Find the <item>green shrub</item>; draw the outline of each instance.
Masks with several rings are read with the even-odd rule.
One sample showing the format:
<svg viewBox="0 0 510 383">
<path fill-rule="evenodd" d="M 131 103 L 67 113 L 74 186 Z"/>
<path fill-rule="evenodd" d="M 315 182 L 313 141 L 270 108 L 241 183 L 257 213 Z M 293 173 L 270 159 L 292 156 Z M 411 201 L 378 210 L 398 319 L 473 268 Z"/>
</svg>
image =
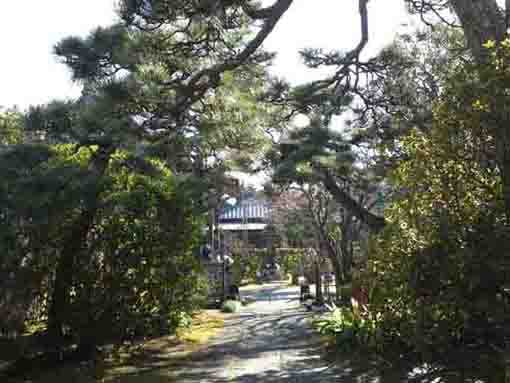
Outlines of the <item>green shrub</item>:
<svg viewBox="0 0 510 383">
<path fill-rule="evenodd" d="M 207 284 L 202 267 L 194 252 L 200 241 L 202 221 L 198 216 L 183 186 L 162 162 L 148 159 L 138 167 L 131 166 L 129 153 L 119 152 L 113 154 L 103 175 L 95 178 L 89 173 L 90 163 L 96 149 L 85 146 L 78 150 L 73 145 L 59 145 L 41 150 L 36 148 L 12 150 L 0 158 L 5 164 L 9 158 L 12 166 L 0 168 L 4 181 L 0 189 L 0 216 L 0 276 L 12 275 L 8 288 L 17 294 L 4 294 L 12 298 L 7 302 L 0 296 L 0 309 L 7 305 L 8 322 L 27 320 L 46 320 L 47 297 L 51 297 L 55 272 L 62 257 L 61 253 L 72 229 L 80 228 L 82 234 L 74 239 L 80 242 L 80 253 L 72 261 L 69 269 L 65 301 L 58 309 L 59 326 L 79 344 L 83 342 L 97 343 L 122 341 L 133 337 L 156 335 L 174 330 L 182 322 L 184 313 L 191 313 L 203 303 Z M 93 198 L 93 207 L 84 207 L 83 201 Z M 0 278 L 0 292 L 6 288 L 6 278 Z M 36 157 L 35 164 L 25 159 L 31 152 Z M 30 315 L 13 317 L 19 311 Z M 23 242 L 18 239 L 20 233 L 24 233 Z M 5 315 L 0 315 L 0 326 Z M 18 286 L 27 286 L 22 291 Z"/>
<path fill-rule="evenodd" d="M 224 302 L 222 306 L 222 312 L 229 313 L 235 313 L 239 312 L 242 306 L 241 302 L 232 300 L 228 300 Z"/>
<path fill-rule="evenodd" d="M 330 337 L 334 342 L 337 348 L 344 350 L 351 350 L 356 347 L 370 347 L 375 345 L 376 331 L 376 320 L 370 316 L 368 312 L 361 313 L 360 311 L 344 307 L 339 307 L 333 306 L 331 311 L 313 322 L 313 326 L 317 329 L 320 334 Z"/>
<path fill-rule="evenodd" d="M 370 285 L 370 309 L 380 314 L 384 337 L 382 341 L 385 356 L 392 350 L 403 348 L 407 357 L 414 355 L 422 363 L 445 366 L 448 371 L 456 371 L 466 381 L 503 381 L 507 363 L 509 338 L 506 329 L 510 319 L 510 306 L 506 297 L 506 286 L 510 286 L 510 266 L 508 262 L 508 246 L 510 236 L 501 171 L 496 161 L 486 160 L 494 157 L 499 150 L 493 130 L 504 99 L 497 84 L 510 81 L 507 65 L 510 59 L 510 42 L 505 40 L 500 52 L 490 54 L 496 60 L 481 71 L 479 65 L 456 66 L 445 81 L 441 96 L 434 106 L 434 120 L 430 129 L 413 131 L 398 141 L 402 162 L 393 170 L 389 180 L 402 193 L 385 210 L 384 215 L 388 225 L 373 240 L 364 278 Z"/>
<path fill-rule="evenodd" d="M 162 334 L 174 330 L 181 320 L 183 313 L 191 313 L 200 303 L 203 293 L 203 286 L 200 264 L 193 252 L 198 237 L 199 223 L 177 189 L 178 185 L 169 170 L 160 163 L 153 161 L 154 167 L 160 171 L 158 178 L 135 172 L 129 169 L 117 167 L 124 155 L 120 154 L 112 160 L 109 185 L 101 196 L 103 208 L 98 210 L 94 224 L 94 237 L 90 238 L 88 257 L 82 257 L 73 291 L 68 323 L 75 332 L 91 336 L 123 338 Z M 105 334 L 98 334 L 98 323 Z"/>
</svg>

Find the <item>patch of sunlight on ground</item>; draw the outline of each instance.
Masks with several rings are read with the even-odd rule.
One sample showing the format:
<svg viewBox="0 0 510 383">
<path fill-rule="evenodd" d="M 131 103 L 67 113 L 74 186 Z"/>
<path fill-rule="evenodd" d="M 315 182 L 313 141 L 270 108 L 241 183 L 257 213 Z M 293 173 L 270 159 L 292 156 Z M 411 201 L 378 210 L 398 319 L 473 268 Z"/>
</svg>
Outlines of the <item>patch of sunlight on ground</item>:
<svg viewBox="0 0 510 383">
<path fill-rule="evenodd" d="M 188 329 L 182 329 L 177 332 L 177 336 L 180 341 L 196 344 L 204 344 L 212 337 L 216 335 L 224 326 L 224 315 L 219 312 L 210 310 L 208 311 L 203 311 L 195 315 L 193 318 L 192 326 Z"/>
<path fill-rule="evenodd" d="M 176 381 L 171 375 L 174 368 L 180 364 L 188 361 L 193 353 L 201 349 L 209 340 L 220 332 L 224 326 L 224 315 L 217 310 L 204 310 L 194 315 L 192 325 L 186 329 L 181 329 L 174 335 L 154 338 L 135 345 L 129 345 L 117 347 L 106 356 L 93 362 L 80 365 L 67 366 L 49 371 L 30 381 L 34 383 L 164 383 L 172 383 Z"/>
<path fill-rule="evenodd" d="M 171 371 L 180 364 L 188 361 L 192 354 L 198 350 L 223 329 L 224 325 L 224 315 L 216 310 L 205 310 L 194 314 L 191 327 L 178 330 L 175 336 L 162 337 L 153 339 L 138 346 L 136 350 L 129 355 L 125 355 L 121 363 L 111 363 L 104 375 L 104 382 L 140 383 L 173 382 Z"/>
<path fill-rule="evenodd" d="M 41 333 L 47 330 L 47 326 L 45 321 L 32 321 L 34 322 L 30 322 L 26 323 L 26 327 L 25 332 L 23 335 L 33 335 L 37 333 Z"/>
</svg>

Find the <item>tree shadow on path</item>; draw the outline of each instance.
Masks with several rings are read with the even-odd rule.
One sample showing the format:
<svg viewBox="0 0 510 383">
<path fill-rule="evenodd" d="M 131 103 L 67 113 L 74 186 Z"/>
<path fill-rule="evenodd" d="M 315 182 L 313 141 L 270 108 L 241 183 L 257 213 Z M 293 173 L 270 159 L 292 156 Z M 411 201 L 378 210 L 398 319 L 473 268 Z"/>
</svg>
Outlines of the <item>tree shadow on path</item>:
<svg viewBox="0 0 510 383">
<path fill-rule="evenodd" d="M 298 288 L 273 286 L 254 292 L 257 299 L 255 303 L 244 308 L 240 315 L 234 315 L 226 321 L 224 332 L 207 346 L 190 355 L 177 365 L 167 365 L 159 359 L 158 355 L 153 355 L 153 369 L 149 366 L 145 373 L 137 374 L 138 379 L 128 380 L 124 379 L 118 380 L 124 382 L 137 382 L 222 383 L 226 382 L 247 383 L 263 382 L 302 383 L 326 383 L 331 382 L 354 383 L 374 382 L 383 383 L 394 383 L 407 381 L 405 372 L 382 371 L 377 365 L 364 358 L 355 358 L 349 355 L 329 363 L 324 357 L 324 348 L 318 336 L 310 327 L 308 323 L 313 315 L 296 304 L 299 294 Z"/>
</svg>

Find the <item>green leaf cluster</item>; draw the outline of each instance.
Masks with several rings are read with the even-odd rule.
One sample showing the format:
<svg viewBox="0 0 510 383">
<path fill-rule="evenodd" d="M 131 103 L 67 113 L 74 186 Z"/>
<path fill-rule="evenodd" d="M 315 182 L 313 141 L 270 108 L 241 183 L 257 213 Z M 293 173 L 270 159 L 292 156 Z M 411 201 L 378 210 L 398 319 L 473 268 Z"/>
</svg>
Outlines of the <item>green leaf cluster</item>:
<svg viewBox="0 0 510 383">
<path fill-rule="evenodd" d="M 376 318 L 372 318 L 368 313 L 362 313 L 358 310 L 345 307 L 339 307 L 333 306 L 330 312 L 313 321 L 313 325 L 321 335 L 324 335 L 332 339 L 337 349 L 345 351 L 350 351 L 364 347 L 375 347 L 377 338 L 377 322 Z"/>
<path fill-rule="evenodd" d="M 497 105 L 506 110 L 506 100 L 498 89 L 510 79 L 508 70 L 499 64 L 508 57 L 507 42 L 503 42 L 492 64 L 480 71 L 477 65 L 469 63 L 453 68 L 444 85 L 442 96 L 434 106 L 434 119 L 432 128 L 428 132 L 413 131 L 399 143 L 403 159 L 392 175 L 392 183 L 401 196 L 385 210 L 385 217 L 389 224 L 379 236 L 372 238 L 370 257 L 364 277 L 371 289 L 370 311 L 381 318 L 381 330 L 384 334 L 383 343 L 388 351 L 398 346 L 419 361 L 452 369 L 455 373 L 480 378 L 505 374 L 504 354 L 508 339 L 505 323 L 509 320 L 507 290 L 509 285 L 506 243 L 510 235 L 505 210 L 500 163 L 496 160 L 499 148 L 495 138 L 495 121 L 498 117 Z"/>
<path fill-rule="evenodd" d="M 11 109 L 3 110 L 0 107 L 0 146 L 9 145 L 15 144 L 21 142 L 23 137 L 23 116 L 20 112 L 15 109 Z"/>
</svg>

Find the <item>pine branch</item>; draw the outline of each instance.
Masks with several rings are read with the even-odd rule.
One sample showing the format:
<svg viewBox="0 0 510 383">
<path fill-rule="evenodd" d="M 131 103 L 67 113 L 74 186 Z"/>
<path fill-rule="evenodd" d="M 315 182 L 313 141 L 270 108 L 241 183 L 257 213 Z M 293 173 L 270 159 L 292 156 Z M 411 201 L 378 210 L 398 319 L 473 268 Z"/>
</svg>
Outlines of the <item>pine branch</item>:
<svg viewBox="0 0 510 383">
<path fill-rule="evenodd" d="M 257 34 L 238 55 L 226 61 L 204 69 L 191 76 L 185 85 L 185 96 L 175 108 L 178 113 L 188 108 L 198 100 L 202 98 L 209 89 L 217 87 L 220 81 L 220 77 L 222 73 L 236 69 L 248 60 L 262 44 L 272 31 L 278 22 L 291 5 L 294 0 L 278 0 L 267 12 L 267 17 L 261 29 Z"/>
<path fill-rule="evenodd" d="M 368 227 L 377 232 L 381 230 L 385 227 L 386 223 L 385 219 L 372 213 L 367 209 L 361 205 L 346 192 L 338 186 L 334 176 L 330 172 L 328 169 L 316 165 L 318 171 L 322 176 L 322 181 L 328 191 L 332 194 L 336 201 L 353 214 L 357 218 L 368 226 Z"/>
</svg>

